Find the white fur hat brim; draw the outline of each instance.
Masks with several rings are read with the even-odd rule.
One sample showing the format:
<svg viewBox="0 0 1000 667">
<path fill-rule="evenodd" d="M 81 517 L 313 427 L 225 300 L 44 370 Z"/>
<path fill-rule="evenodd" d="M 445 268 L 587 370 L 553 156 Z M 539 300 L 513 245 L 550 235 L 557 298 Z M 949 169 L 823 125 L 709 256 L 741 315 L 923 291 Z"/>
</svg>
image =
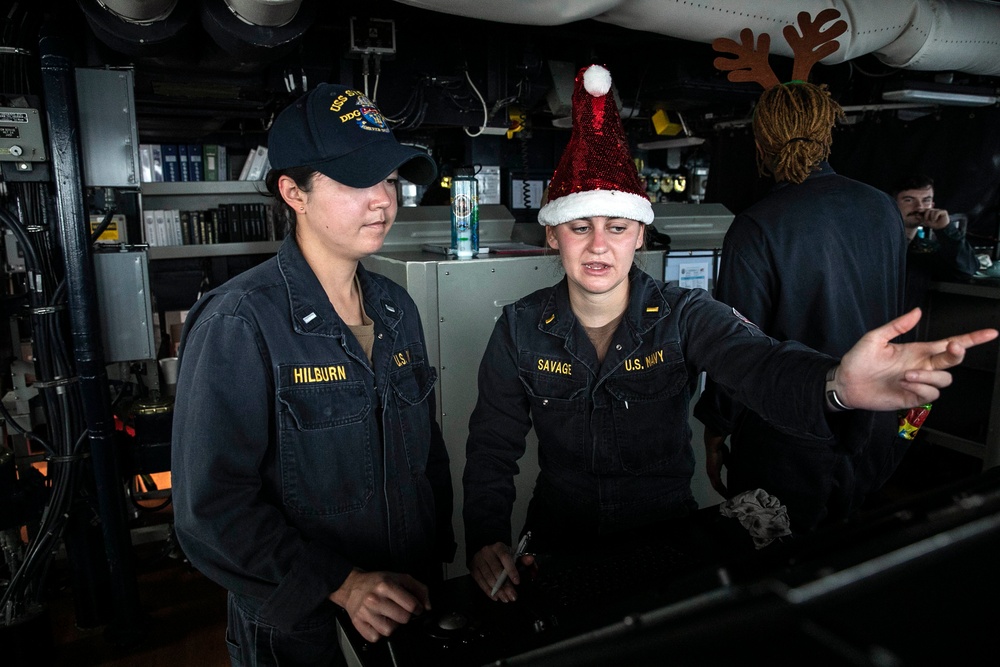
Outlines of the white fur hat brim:
<svg viewBox="0 0 1000 667">
<path fill-rule="evenodd" d="M 627 192 L 607 190 L 588 190 L 572 193 L 546 203 L 538 213 L 538 222 L 543 225 L 553 226 L 576 220 L 598 216 L 636 220 L 644 224 L 651 224 L 655 216 L 648 198 Z"/>
</svg>

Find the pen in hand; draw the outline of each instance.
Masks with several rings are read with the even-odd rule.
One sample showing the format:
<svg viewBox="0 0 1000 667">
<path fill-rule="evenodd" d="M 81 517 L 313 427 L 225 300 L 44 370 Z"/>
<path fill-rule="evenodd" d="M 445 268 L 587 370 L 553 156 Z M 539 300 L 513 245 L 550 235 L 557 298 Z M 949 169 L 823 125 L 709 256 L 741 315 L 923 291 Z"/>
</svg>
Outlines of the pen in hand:
<svg viewBox="0 0 1000 667">
<path fill-rule="evenodd" d="M 517 559 L 524 555 L 528 542 L 531 536 L 531 531 L 527 531 L 521 539 L 513 556 L 516 565 Z M 496 594 L 506 581 L 508 578 L 508 573 L 506 569 L 504 569 L 499 576 L 491 591 L 490 596 L 491 599 L 495 598 Z"/>
</svg>

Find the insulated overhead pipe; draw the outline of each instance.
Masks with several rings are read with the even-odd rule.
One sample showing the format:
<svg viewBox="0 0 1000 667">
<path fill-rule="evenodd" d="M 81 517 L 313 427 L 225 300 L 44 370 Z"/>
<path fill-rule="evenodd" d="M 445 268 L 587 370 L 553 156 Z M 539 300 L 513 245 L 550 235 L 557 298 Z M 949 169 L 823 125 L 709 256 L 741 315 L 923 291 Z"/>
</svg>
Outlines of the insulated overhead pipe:
<svg viewBox="0 0 1000 667">
<path fill-rule="evenodd" d="M 98 506 L 111 582 L 114 616 L 107 630 L 108 640 L 120 644 L 135 644 L 140 636 L 140 614 L 135 567 L 127 521 L 126 499 L 112 440 L 113 433 L 108 381 L 100 332 L 95 271 L 92 258 L 88 220 L 84 206 L 75 79 L 67 39 L 47 25 L 42 32 L 39 44 L 44 100 L 48 124 L 59 233 L 62 248 L 73 350 L 90 445 L 90 460 L 96 485 Z"/>
<path fill-rule="evenodd" d="M 792 56 L 791 48 L 780 35 L 784 26 L 794 24 L 799 11 L 814 15 L 827 8 L 838 9 L 850 30 L 839 38 L 840 49 L 820 62 L 831 66 L 870 53 L 889 66 L 907 70 L 952 71 L 1000 77 L 1000 3 L 975 0 L 798 0 L 791 2 L 787 0 L 699 0 L 581 0 L 571 3 L 560 0 L 536 0 L 529 3 L 519 0 L 395 0 L 400 3 L 434 11 L 492 21 L 530 25 L 560 25 L 587 19 L 706 44 L 721 36 L 737 40 L 742 28 L 771 35 L 771 55 Z"/>
</svg>

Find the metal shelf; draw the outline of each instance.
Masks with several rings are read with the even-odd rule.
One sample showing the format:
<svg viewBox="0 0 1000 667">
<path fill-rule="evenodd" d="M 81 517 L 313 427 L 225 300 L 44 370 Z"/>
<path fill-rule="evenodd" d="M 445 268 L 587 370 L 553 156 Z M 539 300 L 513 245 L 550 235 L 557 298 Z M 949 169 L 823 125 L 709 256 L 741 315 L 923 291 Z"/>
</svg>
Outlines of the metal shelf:
<svg viewBox="0 0 1000 667">
<path fill-rule="evenodd" d="M 210 195 L 243 194 L 256 194 L 269 196 L 263 181 L 238 181 L 200 181 L 143 183 L 140 190 L 144 196 Z"/>
<path fill-rule="evenodd" d="M 274 200 L 267 191 L 263 181 L 200 181 L 143 183 L 141 193 L 141 207 L 143 211 L 156 209 L 195 210 L 207 210 L 226 204 L 263 204 L 270 207 Z M 275 253 L 281 241 L 256 241 L 205 245 L 163 246 L 149 246 L 149 260 Z"/>
<path fill-rule="evenodd" d="M 182 259 L 202 257 L 212 257 L 259 254 L 272 254 L 276 253 L 282 241 L 257 241 L 253 242 L 227 243 L 198 245 L 164 246 L 152 246 L 148 248 L 149 261 L 169 259 Z"/>
<path fill-rule="evenodd" d="M 273 199 L 266 189 L 263 182 L 253 181 L 224 181 L 210 182 L 201 181 L 197 182 L 170 182 L 144 183 L 141 192 L 142 210 L 154 209 L 205 210 L 229 203 L 272 203 Z"/>
</svg>

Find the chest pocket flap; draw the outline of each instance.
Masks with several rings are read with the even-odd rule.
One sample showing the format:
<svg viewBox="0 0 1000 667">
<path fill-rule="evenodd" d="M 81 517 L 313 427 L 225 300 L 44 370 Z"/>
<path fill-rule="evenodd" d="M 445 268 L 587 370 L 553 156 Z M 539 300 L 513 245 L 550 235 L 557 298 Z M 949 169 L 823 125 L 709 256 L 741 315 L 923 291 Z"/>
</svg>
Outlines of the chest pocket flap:
<svg viewBox="0 0 1000 667">
<path fill-rule="evenodd" d="M 437 374 L 435 369 L 426 365 L 422 360 L 416 360 L 399 367 L 390 373 L 390 383 L 395 394 L 406 404 L 415 405 L 424 401 L 432 391 L 437 378 Z"/>
<path fill-rule="evenodd" d="M 585 395 L 587 370 L 580 362 L 560 356 L 530 351 L 521 351 L 518 356 L 518 370 L 519 376 L 529 395 L 534 398 L 545 399 L 567 400 L 579 398 Z"/>
<path fill-rule="evenodd" d="M 279 399 L 294 422 L 294 428 L 305 431 L 329 428 L 357 422 L 365 418 L 371 407 L 362 382 L 350 382 L 331 386 L 294 388 L 281 390 Z"/>
<path fill-rule="evenodd" d="M 671 343 L 657 349 L 643 352 L 625 360 L 624 364 L 607 383 L 607 390 L 617 399 L 634 403 L 660 401 L 676 395 L 689 383 L 687 368 L 681 355 L 679 344 Z"/>
</svg>

